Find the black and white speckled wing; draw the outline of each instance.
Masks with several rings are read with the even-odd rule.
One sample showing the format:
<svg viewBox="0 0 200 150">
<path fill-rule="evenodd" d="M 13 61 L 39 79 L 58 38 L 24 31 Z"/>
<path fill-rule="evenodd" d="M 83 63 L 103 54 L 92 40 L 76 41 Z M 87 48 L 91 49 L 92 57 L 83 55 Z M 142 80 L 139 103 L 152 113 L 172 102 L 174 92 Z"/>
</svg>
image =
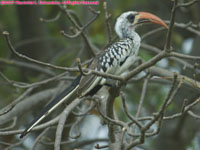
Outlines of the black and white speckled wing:
<svg viewBox="0 0 200 150">
<path fill-rule="evenodd" d="M 129 67 L 134 61 L 133 59 L 137 56 L 139 47 L 140 46 L 140 42 L 136 41 L 131 38 L 126 38 L 115 43 L 106 49 L 104 53 L 99 57 L 99 63 L 101 66 L 101 70 L 104 72 L 112 74 L 119 75 Z"/>
<path fill-rule="evenodd" d="M 113 74 L 117 75 L 120 74 L 131 65 L 131 64 L 138 52 L 137 52 L 139 47 L 133 39 L 130 38 L 126 38 L 128 39 L 118 41 L 109 47 L 94 58 L 92 62 L 88 67 L 89 68 L 93 70 L 100 71 L 106 73 Z M 79 88 L 78 93 L 82 96 L 95 93 L 99 90 L 106 80 L 105 78 L 92 74 L 88 76 L 82 76 L 82 78 L 79 84 Z M 128 61 L 129 61 L 128 64 L 124 63 Z"/>
</svg>

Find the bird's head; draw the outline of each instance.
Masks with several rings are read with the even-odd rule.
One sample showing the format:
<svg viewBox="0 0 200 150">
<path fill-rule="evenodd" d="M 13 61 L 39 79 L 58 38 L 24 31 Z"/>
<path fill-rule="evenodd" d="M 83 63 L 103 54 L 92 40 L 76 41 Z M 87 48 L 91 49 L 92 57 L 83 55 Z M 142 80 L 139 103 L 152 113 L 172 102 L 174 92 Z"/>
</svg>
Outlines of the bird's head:
<svg viewBox="0 0 200 150">
<path fill-rule="evenodd" d="M 162 20 L 158 17 L 150 13 L 144 12 L 129 11 L 122 14 L 117 18 L 115 26 L 115 30 L 117 34 L 120 38 L 124 38 L 134 36 L 134 32 L 135 28 L 136 28 L 141 25 L 147 23 L 151 23 L 158 24 L 168 29 L 168 27 L 164 22 L 163 20 Z"/>
</svg>

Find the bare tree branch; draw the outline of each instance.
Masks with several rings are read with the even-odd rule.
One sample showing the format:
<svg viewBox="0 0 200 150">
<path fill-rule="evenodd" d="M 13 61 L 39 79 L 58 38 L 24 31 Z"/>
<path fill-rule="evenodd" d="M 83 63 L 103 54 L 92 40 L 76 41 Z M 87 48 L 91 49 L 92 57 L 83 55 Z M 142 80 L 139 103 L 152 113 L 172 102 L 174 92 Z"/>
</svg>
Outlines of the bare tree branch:
<svg viewBox="0 0 200 150">
<path fill-rule="evenodd" d="M 61 114 L 60 119 L 59 117 L 59 122 L 57 127 L 56 136 L 54 147 L 55 150 L 60 150 L 60 144 L 62 140 L 62 134 L 65 122 L 69 115 L 75 107 L 79 105 L 84 99 L 85 101 L 85 98 L 80 98 L 76 99 L 69 104 Z"/>
<path fill-rule="evenodd" d="M 169 28 L 167 35 L 166 43 L 165 46 L 164 50 L 169 53 L 170 52 L 172 51 L 171 46 L 171 42 L 172 32 L 175 20 L 176 9 L 178 1 L 179 0 L 174 0 L 173 7 L 171 13 L 170 23 Z"/>
</svg>

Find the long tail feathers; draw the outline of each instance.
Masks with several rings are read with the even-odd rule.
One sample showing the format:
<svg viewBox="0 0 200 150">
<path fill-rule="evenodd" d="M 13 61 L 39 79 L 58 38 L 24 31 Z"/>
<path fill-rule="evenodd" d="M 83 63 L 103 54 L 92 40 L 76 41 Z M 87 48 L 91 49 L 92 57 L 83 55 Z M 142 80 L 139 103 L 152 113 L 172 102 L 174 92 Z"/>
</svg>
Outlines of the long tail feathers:
<svg viewBox="0 0 200 150">
<path fill-rule="evenodd" d="M 81 75 L 77 77 L 72 83 L 69 87 L 68 87 L 62 92 L 51 101 L 40 113 L 30 124 L 23 132 L 20 136 L 20 138 L 22 138 L 32 130 L 32 128 L 33 128 L 42 120 L 50 113 L 62 103 L 66 100 L 70 98 L 70 100 L 73 100 L 69 97 L 72 97 L 75 93 L 76 95 L 76 90 L 78 89 L 80 80 L 81 79 Z"/>
</svg>

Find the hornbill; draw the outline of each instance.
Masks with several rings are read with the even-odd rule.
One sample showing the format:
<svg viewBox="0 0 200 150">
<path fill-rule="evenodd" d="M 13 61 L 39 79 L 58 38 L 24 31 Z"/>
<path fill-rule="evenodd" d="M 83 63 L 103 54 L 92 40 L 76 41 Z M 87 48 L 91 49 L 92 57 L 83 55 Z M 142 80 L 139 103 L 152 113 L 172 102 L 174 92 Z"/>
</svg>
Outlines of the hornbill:
<svg viewBox="0 0 200 150">
<path fill-rule="evenodd" d="M 141 41 L 141 38 L 135 30 L 140 25 L 147 23 L 151 23 L 158 24 L 166 28 L 168 28 L 166 24 L 158 17 L 150 13 L 144 12 L 129 11 L 121 14 L 117 19 L 115 25 L 115 33 L 119 36 L 120 40 L 114 43 L 99 54 L 95 57 L 87 67 L 90 69 L 110 74 L 120 75 L 130 67 L 135 61 L 138 54 L 139 49 Z M 80 75 L 71 83 L 72 84 L 68 87 L 51 101 L 39 114 L 30 124 L 23 132 L 20 137 L 24 137 L 28 133 L 42 120 L 51 112 L 66 100 L 67 104 L 77 97 L 89 95 L 92 95 L 100 89 L 106 82 L 106 78 L 92 74 L 91 74 L 87 76 Z"/>
</svg>

